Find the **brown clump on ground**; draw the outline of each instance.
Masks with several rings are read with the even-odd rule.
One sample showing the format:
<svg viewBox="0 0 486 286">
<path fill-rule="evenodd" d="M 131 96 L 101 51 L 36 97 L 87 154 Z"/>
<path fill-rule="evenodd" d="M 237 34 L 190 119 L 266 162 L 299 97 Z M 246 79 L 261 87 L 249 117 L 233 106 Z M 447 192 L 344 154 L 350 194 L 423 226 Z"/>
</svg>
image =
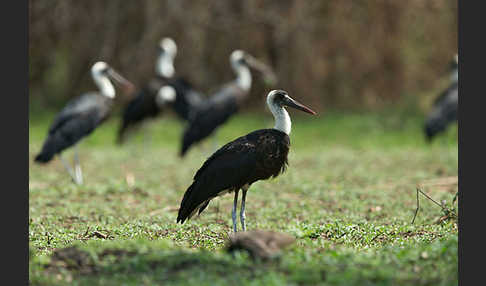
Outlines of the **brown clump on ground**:
<svg viewBox="0 0 486 286">
<path fill-rule="evenodd" d="M 280 254 L 281 249 L 291 244 L 295 241 L 294 237 L 285 233 L 261 230 L 256 230 L 252 231 L 238 232 L 230 234 L 227 249 L 230 253 L 236 250 L 244 250 L 248 251 L 252 258 L 259 258 L 263 260 L 267 260 L 275 257 Z"/>
</svg>

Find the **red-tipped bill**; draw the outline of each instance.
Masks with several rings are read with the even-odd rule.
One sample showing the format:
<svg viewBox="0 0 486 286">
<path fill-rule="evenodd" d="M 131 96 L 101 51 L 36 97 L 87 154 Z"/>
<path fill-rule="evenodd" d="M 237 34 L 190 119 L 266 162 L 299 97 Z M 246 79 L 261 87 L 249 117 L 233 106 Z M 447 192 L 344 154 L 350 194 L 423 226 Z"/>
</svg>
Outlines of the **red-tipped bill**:
<svg viewBox="0 0 486 286">
<path fill-rule="evenodd" d="M 314 115 L 318 114 L 306 106 L 289 97 L 287 97 L 284 101 L 284 103 L 286 106 L 294 108 L 305 112 Z"/>
</svg>

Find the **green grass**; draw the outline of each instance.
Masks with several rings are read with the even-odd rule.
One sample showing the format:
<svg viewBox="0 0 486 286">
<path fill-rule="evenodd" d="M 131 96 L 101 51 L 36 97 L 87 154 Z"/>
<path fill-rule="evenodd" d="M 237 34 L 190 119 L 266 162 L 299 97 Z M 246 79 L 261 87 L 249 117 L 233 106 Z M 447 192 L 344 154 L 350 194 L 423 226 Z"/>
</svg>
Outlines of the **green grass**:
<svg viewBox="0 0 486 286">
<path fill-rule="evenodd" d="M 148 123 L 123 146 L 116 146 L 114 142 L 118 122 L 115 116 L 79 145 L 85 181 L 83 186 L 73 185 L 58 159 L 42 167 L 31 161 L 40 148 L 53 115 L 31 116 L 29 130 L 29 210 L 30 280 L 33 285 L 65 285 L 67 281 L 75 285 L 229 285 L 458 285 L 457 223 L 455 219 L 438 220 L 443 214 L 441 208 L 422 196 L 415 224 L 410 224 L 416 208 L 416 185 L 437 201 L 445 200 L 447 208 L 458 208 L 452 199 L 457 190 L 455 179 L 458 169 L 457 127 L 453 126 L 431 145 L 426 144 L 422 132 L 423 117 L 391 110 L 377 113 L 353 113 L 327 112 L 317 117 L 305 116 L 292 112 L 293 126 L 288 171 L 278 178 L 253 184 L 248 195 L 246 212 L 248 229 L 269 229 L 288 233 L 296 237 L 296 242 L 284 250 L 279 259 L 267 262 L 253 262 L 244 252 L 233 256 L 224 251 L 226 239 L 231 230 L 232 195 L 216 198 L 201 215 L 182 225 L 175 223 L 179 203 L 195 172 L 212 152 L 212 139 L 189 151 L 188 156 L 181 161 L 177 156 L 182 124 L 169 116 Z M 273 126 L 271 116 L 267 113 L 262 115 L 242 114 L 234 118 L 216 133 L 219 145 L 254 130 Z M 72 261 L 59 261 L 53 252 L 75 245 L 71 259 L 85 257 L 81 265 Z M 70 159 L 73 153 L 69 149 L 64 156 Z M 127 177 L 135 180 L 131 186 Z"/>
</svg>

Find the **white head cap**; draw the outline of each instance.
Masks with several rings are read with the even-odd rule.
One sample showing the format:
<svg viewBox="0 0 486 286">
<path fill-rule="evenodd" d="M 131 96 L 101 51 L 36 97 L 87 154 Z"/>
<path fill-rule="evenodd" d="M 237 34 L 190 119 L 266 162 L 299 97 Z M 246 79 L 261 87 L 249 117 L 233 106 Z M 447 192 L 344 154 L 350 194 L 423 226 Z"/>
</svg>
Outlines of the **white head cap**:
<svg viewBox="0 0 486 286">
<path fill-rule="evenodd" d="M 162 49 L 173 57 L 177 54 L 177 46 L 174 40 L 170 38 L 166 37 L 161 40 L 159 44 L 160 48 L 162 48 Z"/>
<path fill-rule="evenodd" d="M 230 62 L 233 64 L 235 64 L 241 60 L 244 59 L 245 55 L 245 52 L 241 50 L 235 50 L 231 53 L 230 58 Z"/>
<path fill-rule="evenodd" d="M 107 63 L 100 61 L 98 61 L 92 66 L 91 71 L 92 77 L 99 89 L 102 94 L 108 97 L 113 98 L 115 97 L 115 89 L 110 80 L 107 73 L 106 73 L 110 67 Z"/>
<path fill-rule="evenodd" d="M 91 73 L 94 78 L 94 76 L 98 76 L 100 75 L 109 68 L 109 65 L 106 63 L 102 61 L 98 61 L 93 65 L 91 69 Z"/>
</svg>

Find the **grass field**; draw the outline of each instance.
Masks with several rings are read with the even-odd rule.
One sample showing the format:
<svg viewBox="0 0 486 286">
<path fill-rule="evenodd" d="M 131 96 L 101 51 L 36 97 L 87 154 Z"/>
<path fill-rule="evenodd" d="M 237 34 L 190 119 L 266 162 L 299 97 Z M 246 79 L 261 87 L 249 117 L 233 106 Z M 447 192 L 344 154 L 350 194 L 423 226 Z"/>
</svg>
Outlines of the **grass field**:
<svg viewBox="0 0 486 286">
<path fill-rule="evenodd" d="M 316 117 L 291 113 L 293 121 L 288 171 L 277 179 L 254 183 L 248 193 L 246 213 L 248 229 L 266 229 L 284 232 L 295 236 L 296 242 L 284 250 L 278 259 L 265 262 L 251 260 L 246 253 L 228 254 L 224 250 L 226 238 L 231 230 L 232 194 L 215 199 L 201 215 L 182 225 L 175 223 L 180 201 L 194 174 L 213 150 L 213 141 L 209 140 L 191 150 L 184 160 L 177 157 L 182 124 L 172 117 L 165 117 L 148 123 L 122 147 L 114 144 L 118 117 L 114 117 L 81 143 L 80 148 L 85 185 L 75 186 L 57 159 L 42 167 L 33 163 L 33 158 L 40 149 L 53 114 L 29 118 L 29 245 L 30 249 L 29 278 L 32 285 L 130 285 L 241 285 L 458 285 L 457 220 L 431 201 L 420 195 L 420 209 L 413 225 L 417 185 L 437 202 L 445 201 L 445 208 L 457 209 L 457 202 L 452 202 L 457 190 L 458 156 L 456 125 L 430 145 L 426 144 L 422 132 L 422 116 L 391 111 L 378 113 L 350 113 L 328 112 Z M 237 116 L 217 132 L 218 146 L 246 133 L 273 125 L 271 114 L 246 114 Z M 70 149 L 64 155 L 70 159 L 73 153 Z"/>
</svg>

